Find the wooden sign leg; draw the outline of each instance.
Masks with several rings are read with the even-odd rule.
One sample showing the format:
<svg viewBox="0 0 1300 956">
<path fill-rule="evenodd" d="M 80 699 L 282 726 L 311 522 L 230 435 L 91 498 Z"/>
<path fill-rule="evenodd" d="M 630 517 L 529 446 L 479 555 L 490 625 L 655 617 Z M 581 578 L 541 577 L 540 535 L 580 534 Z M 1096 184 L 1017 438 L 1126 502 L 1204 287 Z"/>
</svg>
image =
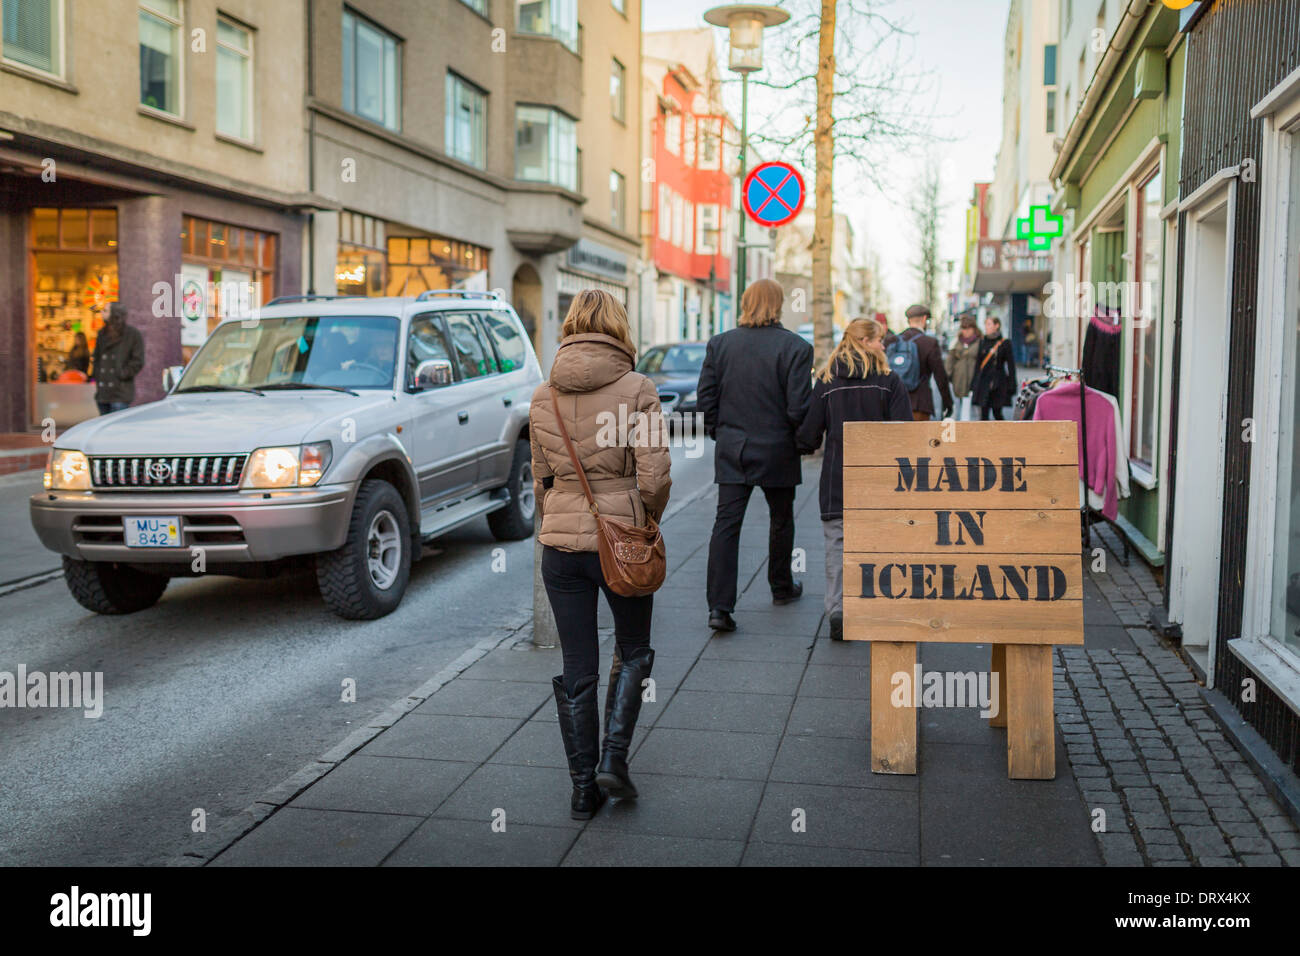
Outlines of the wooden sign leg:
<svg viewBox="0 0 1300 956">
<path fill-rule="evenodd" d="M 871 691 L 871 769 L 875 773 L 913 774 L 917 773 L 917 698 L 920 693 L 920 687 L 912 687 L 912 698 L 905 707 L 895 707 L 891 701 L 893 675 L 900 672 L 908 675 L 908 684 L 912 684 L 917 655 L 917 643 L 873 642 L 871 646 L 870 675 Z"/>
<path fill-rule="evenodd" d="M 1006 644 L 992 644 L 991 649 L 990 675 L 997 675 L 997 713 L 989 718 L 989 726 L 1006 728 L 1007 724 L 1007 689 Z"/>
<path fill-rule="evenodd" d="M 1006 674 L 1009 686 L 1007 691 L 1008 775 L 1010 779 L 1053 779 L 1055 775 L 1054 719 L 1052 660 L 1053 649 L 1051 645 L 1024 645 L 1006 644 Z"/>
</svg>

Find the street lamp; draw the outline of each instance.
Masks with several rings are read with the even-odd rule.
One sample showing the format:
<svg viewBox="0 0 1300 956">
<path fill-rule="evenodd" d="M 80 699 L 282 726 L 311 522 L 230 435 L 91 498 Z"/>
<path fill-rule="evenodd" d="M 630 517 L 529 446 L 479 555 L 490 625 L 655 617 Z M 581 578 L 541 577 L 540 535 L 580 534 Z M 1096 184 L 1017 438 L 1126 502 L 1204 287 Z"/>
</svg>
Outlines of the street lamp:
<svg viewBox="0 0 1300 956">
<path fill-rule="evenodd" d="M 729 28 L 729 48 L 728 69 L 742 76 L 741 136 L 739 177 L 742 187 L 747 174 L 747 125 L 748 75 L 762 68 L 762 37 L 764 28 L 785 23 L 790 17 L 789 12 L 773 6 L 745 4 L 730 4 L 712 8 L 705 12 L 704 19 L 709 25 Z M 747 252 L 746 235 L 746 217 L 741 209 L 737 247 L 737 287 L 734 293 L 737 304 L 745 289 Z"/>
</svg>

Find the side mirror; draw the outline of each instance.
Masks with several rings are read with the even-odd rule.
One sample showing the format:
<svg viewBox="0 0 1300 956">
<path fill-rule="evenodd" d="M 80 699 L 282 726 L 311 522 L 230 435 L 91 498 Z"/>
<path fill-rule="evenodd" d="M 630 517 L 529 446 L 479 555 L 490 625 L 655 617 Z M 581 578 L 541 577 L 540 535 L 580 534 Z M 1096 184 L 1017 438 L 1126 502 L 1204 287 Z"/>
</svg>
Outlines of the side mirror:
<svg viewBox="0 0 1300 956">
<path fill-rule="evenodd" d="M 451 362 L 445 359 L 434 359 L 421 362 L 416 370 L 414 387 L 419 390 L 444 386 L 451 383 L 453 379 L 453 372 Z"/>
<path fill-rule="evenodd" d="M 170 393 L 179 381 L 184 371 L 185 366 L 172 366 L 164 369 L 162 375 L 162 380 L 163 388 L 165 393 Z"/>
</svg>

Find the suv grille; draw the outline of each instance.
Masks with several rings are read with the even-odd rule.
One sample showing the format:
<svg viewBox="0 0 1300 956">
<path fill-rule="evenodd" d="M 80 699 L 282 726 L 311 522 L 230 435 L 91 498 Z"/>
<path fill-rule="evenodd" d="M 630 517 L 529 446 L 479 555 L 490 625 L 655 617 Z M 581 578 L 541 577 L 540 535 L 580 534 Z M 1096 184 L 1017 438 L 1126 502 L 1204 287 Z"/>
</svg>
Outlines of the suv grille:
<svg viewBox="0 0 1300 956">
<path fill-rule="evenodd" d="M 118 488 L 139 487 L 162 488 L 231 488 L 239 485 L 247 455 L 235 455 L 158 457 L 90 457 L 92 485 L 97 488 Z"/>
</svg>

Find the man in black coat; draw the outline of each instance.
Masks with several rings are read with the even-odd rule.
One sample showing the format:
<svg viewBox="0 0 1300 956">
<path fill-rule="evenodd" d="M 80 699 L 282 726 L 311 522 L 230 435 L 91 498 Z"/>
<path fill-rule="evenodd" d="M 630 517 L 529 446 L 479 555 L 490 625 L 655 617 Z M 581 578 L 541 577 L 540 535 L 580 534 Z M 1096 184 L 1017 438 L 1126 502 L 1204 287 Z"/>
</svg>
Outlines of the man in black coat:
<svg viewBox="0 0 1300 956">
<path fill-rule="evenodd" d="M 752 488 L 762 487 L 770 514 L 768 578 L 775 604 L 787 604 L 801 597 L 803 585 L 793 580 L 791 565 L 794 534 L 793 505 L 796 487 L 802 482 L 801 465 L 794 435 L 810 405 L 813 346 L 780 325 L 784 291 L 774 280 L 762 279 L 749 286 L 742 299 L 738 328 L 714 336 L 708 344 L 698 386 L 698 405 L 707 435 L 715 440 L 715 481 L 718 485 L 718 505 L 710 543 L 707 580 L 710 626 L 716 630 L 735 630 L 739 535 Z"/>
<path fill-rule="evenodd" d="M 144 366 L 145 356 L 143 337 L 139 330 L 127 323 L 127 307 L 121 302 L 109 303 L 104 327 L 98 333 L 91 360 L 90 376 L 96 383 L 96 401 L 101 415 L 125 409 L 135 399 L 135 378 Z"/>
<path fill-rule="evenodd" d="M 917 304 L 909 307 L 905 314 L 910 327 L 896 337 L 892 333 L 884 339 L 886 349 L 898 338 L 915 343 L 920 367 L 920 382 L 917 388 L 909 393 L 914 421 L 929 421 L 934 418 L 935 411 L 931 387 L 931 378 L 937 386 L 943 408 L 941 418 L 951 417 L 954 404 L 950 384 L 944 364 L 942 350 L 937 340 L 924 332 L 930 317 L 930 310 L 925 306 Z"/>
</svg>

